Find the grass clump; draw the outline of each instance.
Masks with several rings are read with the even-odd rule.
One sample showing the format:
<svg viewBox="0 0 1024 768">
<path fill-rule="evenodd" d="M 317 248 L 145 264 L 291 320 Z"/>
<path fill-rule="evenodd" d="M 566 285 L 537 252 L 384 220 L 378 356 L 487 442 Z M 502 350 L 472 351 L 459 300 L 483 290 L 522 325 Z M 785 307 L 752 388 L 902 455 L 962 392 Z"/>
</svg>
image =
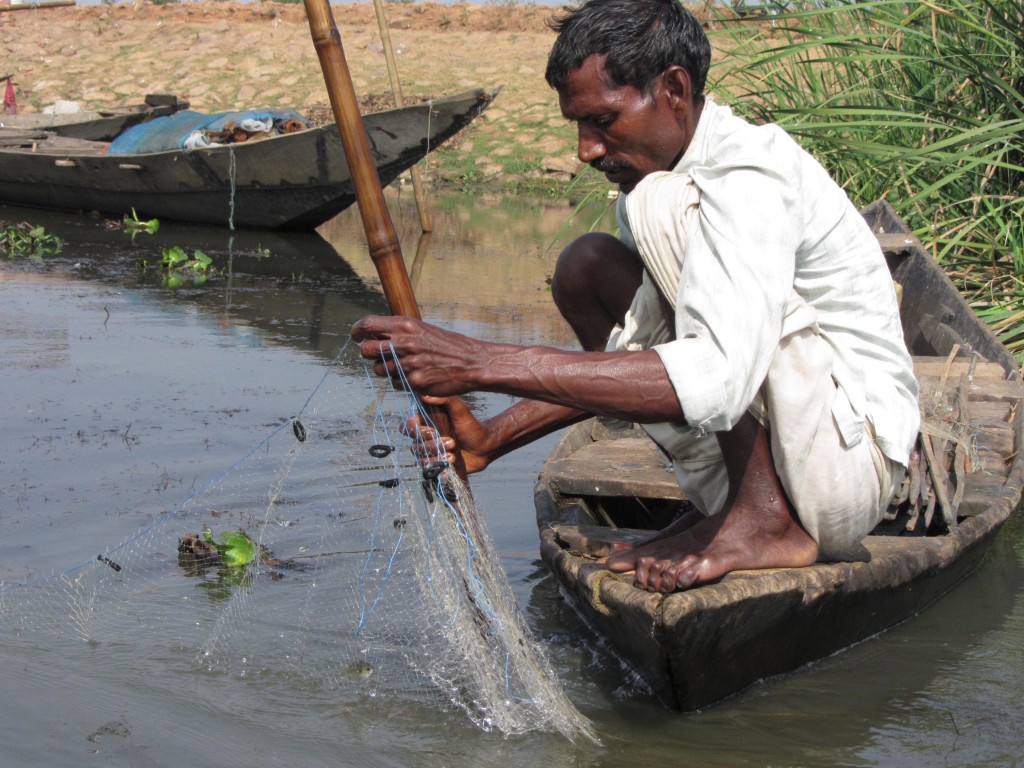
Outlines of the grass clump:
<svg viewBox="0 0 1024 768">
<path fill-rule="evenodd" d="M 1024 305 L 1024 195 L 1024 0 L 936 0 L 929 2 L 818 0 L 813 3 L 793 3 L 754 17 L 722 14 L 710 36 L 714 46 L 726 51 L 725 64 L 716 69 L 712 89 L 730 94 L 736 110 L 756 122 L 777 122 L 823 163 L 859 206 L 884 197 L 907 222 L 984 316 L 1001 321 L 1003 340 L 1024 350 L 1021 309 Z"/>
</svg>

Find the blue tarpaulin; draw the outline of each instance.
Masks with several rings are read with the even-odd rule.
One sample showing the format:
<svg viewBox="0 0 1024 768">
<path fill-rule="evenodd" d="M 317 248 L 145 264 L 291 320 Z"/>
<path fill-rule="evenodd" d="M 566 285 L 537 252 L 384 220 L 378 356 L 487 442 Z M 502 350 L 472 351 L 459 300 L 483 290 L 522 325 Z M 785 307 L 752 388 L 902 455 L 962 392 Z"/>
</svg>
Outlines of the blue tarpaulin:
<svg viewBox="0 0 1024 768">
<path fill-rule="evenodd" d="M 183 149 L 187 139 L 197 131 L 214 132 L 220 131 L 229 123 L 239 124 L 246 119 L 271 120 L 276 124 L 282 121 L 297 120 L 309 126 L 309 121 L 295 110 L 270 109 L 250 110 L 209 114 L 190 110 L 186 110 L 134 126 L 117 137 L 109 146 L 106 154 L 139 154 Z"/>
</svg>

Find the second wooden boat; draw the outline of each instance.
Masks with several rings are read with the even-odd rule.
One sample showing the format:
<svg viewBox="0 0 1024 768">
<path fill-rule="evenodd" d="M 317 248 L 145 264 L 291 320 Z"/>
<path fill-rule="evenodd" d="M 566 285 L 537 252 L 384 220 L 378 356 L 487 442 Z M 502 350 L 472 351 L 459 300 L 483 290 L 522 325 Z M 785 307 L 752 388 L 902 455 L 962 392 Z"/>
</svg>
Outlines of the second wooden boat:
<svg viewBox="0 0 1024 768">
<path fill-rule="evenodd" d="M 134 211 L 141 217 L 248 228 L 310 230 L 355 203 L 355 192 L 337 127 L 333 124 L 243 143 L 138 154 L 110 155 L 104 143 L 78 141 L 46 132 L 0 130 L 0 202 L 61 210 L 93 211 L 120 216 Z M 363 116 L 380 181 L 385 186 L 475 119 L 494 97 L 494 93 L 476 90 L 454 96 Z"/>
</svg>

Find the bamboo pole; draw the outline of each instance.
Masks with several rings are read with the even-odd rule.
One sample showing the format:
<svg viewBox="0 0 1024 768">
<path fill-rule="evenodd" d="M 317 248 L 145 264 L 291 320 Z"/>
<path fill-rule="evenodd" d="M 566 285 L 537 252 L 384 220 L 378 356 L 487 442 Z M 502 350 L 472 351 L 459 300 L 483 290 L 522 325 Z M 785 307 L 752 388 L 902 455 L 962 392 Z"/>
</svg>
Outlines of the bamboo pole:
<svg viewBox="0 0 1024 768">
<path fill-rule="evenodd" d="M 370 256 L 382 283 L 384 295 L 393 314 L 421 318 L 402 255 L 400 244 L 388 210 L 359 109 L 356 95 L 339 33 L 327 0 L 304 0 L 312 37 L 321 64 L 330 101 L 350 170 L 363 226 L 367 236 Z M 446 410 L 427 409 L 442 435 L 452 436 L 451 425 Z M 468 486 L 467 474 L 461 454 L 456 450 L 452 463 L 457 475 Z"/>
<path fill-rule="evenodd" d="M 398 74 L 398 70 L 390 37 L 389 29 L 383 6 L 382 0 L 373 0 L 374 5 L 389 75 L 389 78 L 397 109 L 404 107 L 404 99 Z M 427 233 L 432 232 L 432 227 L 421 176 L 418 165 L 413 165 L 410 169 L 416 203 L 422 232 Z"/>
</svg>

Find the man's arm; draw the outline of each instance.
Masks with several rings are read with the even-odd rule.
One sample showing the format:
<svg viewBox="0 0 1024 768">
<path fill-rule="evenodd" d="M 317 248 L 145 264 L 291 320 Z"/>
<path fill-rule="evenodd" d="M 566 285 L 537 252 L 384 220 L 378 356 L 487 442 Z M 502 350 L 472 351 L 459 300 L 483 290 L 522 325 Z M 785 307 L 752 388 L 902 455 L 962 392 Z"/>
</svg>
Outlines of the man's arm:
<svg viewBox="0 0 1024 768">
<path fill-rule="evenodd" d="M 469 474 L 481 471 L 498 458 L 541 437 L 586 418 L 589 414 L 581 411 L 534 400 L 521 400 L 495 416 L 479 422 L 462 399 L 456 397 L 436 398 L 427 396 L 422 398 L 425 403 L 440 405 L 446 409 L 450 418 L 454 436 L 445 438 L 441 442 L 446 451 L 460 450 Z M 423 443 L 421 455 L 429 459 L 438 454 L 437 436 L 433 428 L 416 419 L 411 428 L 419 430 Z"/>
<path fill-rule="evenodd" d="M 562 407 L 562 411 L 525 407 L 502 429 L 521 446 L 528 435 L 539 436 L 538 429 L 550 431 L 580 417 L 572 411 L 608 416 L 641 423 L 684 420 L 678 399 L 658 354 L 654 351 L 632 352 L 573 352 L 544 347 L 522 347 L 480 341 L 406 317 L 366 317 L 353 326 L 353 337 L 360 342 L 362 356 L 375 361 L 375 373 L 388 376 L 397 374 L 396 357 L 413 389 L 420 394 L 444 397 L 479 390 L 503 393 Z"/>
</svg>

